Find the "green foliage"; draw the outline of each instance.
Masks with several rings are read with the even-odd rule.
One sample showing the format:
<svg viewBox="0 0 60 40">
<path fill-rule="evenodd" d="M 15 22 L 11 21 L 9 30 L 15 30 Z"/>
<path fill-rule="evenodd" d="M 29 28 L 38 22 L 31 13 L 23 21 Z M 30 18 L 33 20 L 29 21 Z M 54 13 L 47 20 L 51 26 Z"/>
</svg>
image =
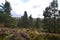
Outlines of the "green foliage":
<svg viewBox="0 0 60 40">
<path fill-rule="evenodd" d="M 20 27 L 22 26 L 21 22 L 22 22 L 21 18 L 17 20 L 17 26 Z"/>
<path fill-rule="evenodd" d="M 14 20 L 11 16 L 11 7 L 9 2 L 7 1 L 5 1 L 5 4 L 0 5 L 0 7 L 3 9 L 0 9 L 0 15 L 1 13 L 0 18 L 0 23 L 4 24 L 6 28 L 7 27 L 12 26 L 12 27 L 16 26 L 16 23 L 15 18 Z M 15 22 L 14 23 L 14 21 L 15 21 Z"/>
<path fill-rule="evenodd" d="M 7 23 L 8 27 L 10 27 L 15 28 L 17 25 L 16 20 L 14 18 L 10 18 L 8 25 Z"/>
<path fill-rule="evenodd" d="M 41 19 L 37 18 L 35 23 L 35 27 L 38 28 L 40 28 L 40 20 Z"/>
<path fill-rule="evenodd" d="M 4 5 L 4 10 L 5 14 L 10 15 L 12 14 L 10 13 L 11 11 L 11 7 L 9 2 L 7 0 Z"/>
<path fill-rule="evenodd" d="M 21 22 L 19 24 L 20 26 L 25 28 L 29 27 L 29 23 L 28 16 L 26 11 L 24 11 L 24 15 L 20 18 L 22 19 L 18 21 Z"/>
<path fill-rule="evenodd" d="M 29 25 L 32 29 L 34 25 L 34 22 L 31 14 L 29 17 Z"/>
<path fill-rule="evenodd" d="M 0 23 L 3 23 L 4 21 L 4 15 L 2 11 L 0 11 Z M 0 10 L 1 10 L 1 9 L 0 8 Z"/>
<path fill-rule="evenodd" d="M 12 39 L 14 35 L 12 34 L 10 34 L 3 39 L 5 40 L 14 40 Z"/>
<path fill-rule="evenodd" d="M 57 0 L 53 0 L 50 6 L 46 8 L 43 14 L 44 18 L 44 27 L 43 28 L 49 32 L 55 33 L 59 33 L 57 31 L 57 29 L 60 29 L 58 25 L 59 25 L 60 23 L 58 24 L 58 19 L 59 21 L 60 22 L 60 16 L 59 18 L 60 14 L 58 8 L 58 4 Z"/>
</svg>

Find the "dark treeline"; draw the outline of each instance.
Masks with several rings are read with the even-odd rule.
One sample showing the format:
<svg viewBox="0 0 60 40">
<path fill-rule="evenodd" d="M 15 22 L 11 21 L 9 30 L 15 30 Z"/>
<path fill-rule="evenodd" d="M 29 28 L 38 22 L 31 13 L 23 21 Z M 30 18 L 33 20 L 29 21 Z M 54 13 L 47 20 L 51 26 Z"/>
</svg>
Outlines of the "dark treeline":
<svg viewBox="0 0 60 40">
<path fill-rule="evenodd" d="M 12 17 L 11 12 L 12 9 L 9 2 L 7 1 L 6 0 L 4 5 L 3 2 L 0 6 L 0 26 L 3 27 L 1 26 L 8 27 L 17 28 L 15 27 L 24 28 L 36 28 L 45 29 L 43 31 L 47 32 L 56 33 L 60 33 L 60 10 L 58 10 L 58 4 L 57 0 L 53 0 L 49 6 L 45 8 L 45 10 L 43 12 L 44 19 L 43 20 L 40 18 L 33 18 L 31 14 L 28 18 L 28 16 L 27 11 L 24 11 L 24 15 L 19 18 L 19 19 Z"/>
<path fill-rule="evenodd" d="M 33 16 L 31 14 L 28 18 L 27 12 L 25 11 L 24 10 L 24 14 L 19 20 L 18 18 L 17 25 L 18 27 L 27 28 L 35 28 L 33 27 L 39 28 L 40 26 L 40 18 L 35 19 L 31 17 Z"/>
</svg>

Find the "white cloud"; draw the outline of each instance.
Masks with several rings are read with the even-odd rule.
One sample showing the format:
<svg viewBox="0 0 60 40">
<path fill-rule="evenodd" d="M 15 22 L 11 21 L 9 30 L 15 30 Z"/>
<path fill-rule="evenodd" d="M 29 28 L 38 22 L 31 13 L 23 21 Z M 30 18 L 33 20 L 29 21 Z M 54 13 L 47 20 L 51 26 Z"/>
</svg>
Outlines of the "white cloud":
<svg viewBox="0 0 60 40">
<path fill-rule="evenodd" d="M 28 15 L 33 14 L 31 15 L 35 18 L 38 17 L 42 17 L 40 18 L 44 17 L 42 16 L 43 14 L 43 10 L 47 7 L 49 6 L 52 1 L 53 0 L 29 0 L 29 1 L 25 3 L 20 0 L 8 0 L 11 4 L 12 8 L 12 12 L 13 10 L 16 14 L 21 15 L 23 15 L 25 10 L 26 12 L 27 10 Z M 5 0 L 0 0 L 3 2 Z M 60 1 L 58 0 L 59 2 L 60 4 Z M 59 7 L 60 7 L 60 6 L 59 5 Z"/>
</svg>

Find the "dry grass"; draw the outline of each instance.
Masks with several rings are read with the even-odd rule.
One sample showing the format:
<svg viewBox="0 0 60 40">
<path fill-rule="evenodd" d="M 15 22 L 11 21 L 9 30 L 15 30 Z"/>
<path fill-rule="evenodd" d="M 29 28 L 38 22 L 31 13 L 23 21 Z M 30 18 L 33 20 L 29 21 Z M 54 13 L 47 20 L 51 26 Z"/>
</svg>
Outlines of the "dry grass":
<svg viewBox="0 0 60 40">
<path fill-rule="evenodd" d="M 13 30 L 12 28 L 4 28 L 4 27 L 0 28 L 0 33 L 1 31 L 7 32 L 7 33 L 13 33 L 14 35 L 17 35 L 17 37 L 20 37 L 21 38 L 21 34 L 20 33 L 27 33 L 30 36 L 30 40 L 35 40 L 36 37 L 39 36 L 40 39 L 42 37 L 43 38 L 51 37 L 54 36 L 54 37 L 57 37 L 60 38 L 60 34 L 55 34 L 55 33 L 45 33 L 40 31 L 39 33 L 38 29 L 34 28 L 33 30 L 32 28 L 14 28 Z M 20 36 L 19 36 L 20 35 Z M 39 35 L 40 35 L 40 36 Z M 24 38 L 23 38 L 24 39 Z"/>
</svg>

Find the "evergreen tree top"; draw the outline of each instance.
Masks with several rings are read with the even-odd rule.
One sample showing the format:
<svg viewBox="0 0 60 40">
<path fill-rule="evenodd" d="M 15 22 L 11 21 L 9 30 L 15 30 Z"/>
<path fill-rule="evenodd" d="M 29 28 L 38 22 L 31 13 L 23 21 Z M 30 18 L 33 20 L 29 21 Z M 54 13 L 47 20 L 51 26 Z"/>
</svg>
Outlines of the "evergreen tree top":
<svg viewBox="0 0 60 40">
<path fill-rule="evenodd" d="M 58 0 L 53 0 L 53 3 L 52 1 L 51 5 L 53 8 L 55 7 L 58 7 Z"/>
</svg>

